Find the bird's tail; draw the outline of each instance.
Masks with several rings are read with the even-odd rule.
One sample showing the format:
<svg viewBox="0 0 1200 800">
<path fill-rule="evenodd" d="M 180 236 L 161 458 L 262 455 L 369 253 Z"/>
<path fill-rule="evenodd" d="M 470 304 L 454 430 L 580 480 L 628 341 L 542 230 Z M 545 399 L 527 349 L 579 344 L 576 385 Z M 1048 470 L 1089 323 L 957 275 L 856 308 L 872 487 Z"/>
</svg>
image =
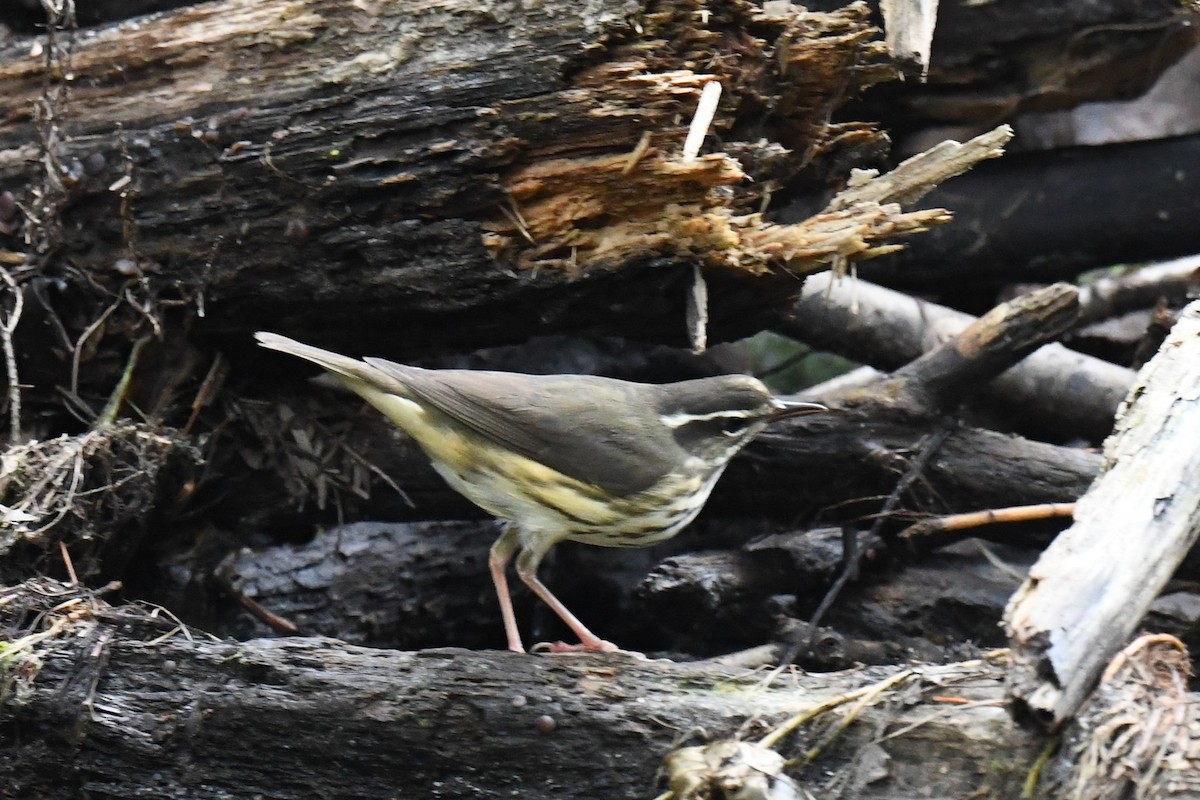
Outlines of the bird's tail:
<svg viewBox="0 0 1200 800">
<path fill-rule="evenodd" d="M 255 337 L 261 346 L 296 356 L 314 363 L 342 378 L 348 379 L 352 387 L 358 381 L 384 388 L 396 382 L 380 370 L 362 361 L 302 343 L 281 335 L 269 332 L 256 332 Z"/>
</svg>

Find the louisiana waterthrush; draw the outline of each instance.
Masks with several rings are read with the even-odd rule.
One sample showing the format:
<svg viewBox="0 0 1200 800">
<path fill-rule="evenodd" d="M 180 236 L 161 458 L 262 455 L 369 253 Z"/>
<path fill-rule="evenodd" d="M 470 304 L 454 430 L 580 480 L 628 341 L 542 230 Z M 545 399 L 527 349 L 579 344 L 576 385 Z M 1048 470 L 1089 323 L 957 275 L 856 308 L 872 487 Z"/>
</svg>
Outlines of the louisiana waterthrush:
<svg viewBox="0 0 1200 800">
<path fill-rule="evenodd" d="M 740 374 L 657 385 L 578 375 L 538 375 L 466 370 L 427 370 L 375 358 L 356 360 L 264 331 L 255 335 L 262 346 L 294 355 L 320 365 L 377 408 L 421 446 L 445 481 L 475 504 L 509 524 L 490 550 L 489 566 L 501 608 L 509 649 L 523 651 L 504 573 L 515 554 L 517 576 L 580 637 L 580 649 L 598 651 L 617 649 L 592 633 L 539 581 L 536 572 L 541 559 L 558 541 L 570 540 L 611 547 L 645 547 L 674 536 L 697 516 L 731 457 L 772 421 L 826 410 L 823 405 L 776 400 L 759 380 Z"/>
</svg>

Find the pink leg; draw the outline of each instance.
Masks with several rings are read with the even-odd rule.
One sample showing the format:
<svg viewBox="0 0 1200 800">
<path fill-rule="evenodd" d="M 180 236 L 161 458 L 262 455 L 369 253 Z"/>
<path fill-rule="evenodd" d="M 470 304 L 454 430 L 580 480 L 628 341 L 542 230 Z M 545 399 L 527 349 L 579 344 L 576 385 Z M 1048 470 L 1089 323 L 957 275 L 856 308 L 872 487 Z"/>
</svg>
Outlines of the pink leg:
<svg viewBox="0 0 1200 800">
<path fill-rule="evenodd" d="M 491 548 L 489 556 L 489 567 L 500 606 L 508 643 L 508 649 L 515 652 L 524 652 L 507 583 L 505 571 L 519 544 L 514 527 L 510 523 L 504 530 Z"/>
<path fill-rule="evenodd" d="M 568 646 L 551 647 L 551 651 L 580 649 L 592 652 L 619 652 L 619 648 L 613 644 L 601 639 L 594 634 L 571 612 L 562 604 L 538 578 L 536 574 L 537 567 L 545 552 L 526 549 L 517 558 L 516 570 L 519 578 L 568 625 L 580 640 L 579 648 Z"/>
</svg>

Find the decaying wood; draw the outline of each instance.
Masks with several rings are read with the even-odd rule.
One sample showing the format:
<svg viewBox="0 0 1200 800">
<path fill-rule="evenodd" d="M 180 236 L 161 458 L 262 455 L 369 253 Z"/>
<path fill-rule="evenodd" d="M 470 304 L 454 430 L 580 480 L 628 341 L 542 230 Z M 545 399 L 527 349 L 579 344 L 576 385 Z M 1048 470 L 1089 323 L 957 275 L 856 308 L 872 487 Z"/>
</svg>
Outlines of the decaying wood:
<svg viewBox="0 0 1200 800">
<path fill-rule="evenodd" d="M 881 542 L 869 540 L 859 546 L 865 557 L 857 579 L 842 593 L 829 615 L 830 619 L 814 638 L 808 618 L 844 566 L 840 531 L 788 531 L 759 538 L 736 550 L 706 550 L 675 555 L 657 564 L 637 586 L 638 605 L 671 640 L 684 640 L 696 648 L 713 641 L 744 647 L 763 641 L 806 643 L 794 656 L 801 667 L 822 671 L 849 668 L 856 663 L 889 664 L 906 657 L 929 663 L 942 663 L 962 657 L 964 641 L 987 647 L 1003 643 L 995 622 L 1035 556 L 1026 548 L 998 543 L 964 542 L 898 567 Z M 773 663 L 785 657 L 788 647 L 781 645 Z"/>
<path fill-rule="evenodd" d="M 284 632 L 335 637 L 352 644 L 408 649 L 453 645 L 475 649 L 504 647 L 501 622 L 485 560 L 497 529 L 492 523 L 453 522 L 445 523 L 360 523 L 330 528 L 302 545 L 283 544 L 243 551 L 227 559 L 218 572 L 233 590 L 295 627 L 288 631 L 238 606 L 209 622 L 211 632 L 240 639 Z M 624 647 L 656 653 L 707 655 L 790 639 L 841 568 L 843 554 L 840 532 L 831 529 L 787 530 L 763 537 L 763 525 L 742 533 L 728 520 L 701 521 L 672 543 L 637 552 L 563 545 L 540 574 L 587 623 Z M 820 631 L 814 653 L 801 653 L 801 665 L 812 670 L 845 669 L 857 663 L 888 664 L 912 658 L 939 664 L 963 655 L 957 641 L 997 646 L 1003 642 L 995 622 L 1035 556 L 1033 550 L 1001 543 L 1012 535 L 995 529 L 993 544 L 964 543 L 887 572 L 869 566 L 895 563 L 879 540 L 862 543 L 869 556 L 862 578 L 836 607 L 831 628 Z M 521 587 L 516 588 L 517 617 L 528 639 L 552 641 L 570 634 Z"/>
<path fill-rule="evenodd" d="M 1002 125 L 962 143 L 946 140 L 900 163 L 896 168 L 881 176 L 874 170 L 855 170 L 846 188 L 838 194 L 830 204 L 830 210 L 849 208 L 864 202 L 911 204 L 917 202 L 945 180 L 963 174 L 982 161 L 998 157 L 1004 153 L 1003 147 L 1012 139 L 1013 131 L 1009 125 Z"/>
<path fill-rule="evenodd" d="M 887 370 L 898 368 L 965 328 L 975 317 L 858 279 L 837 279 L 828 273 L 809 277 L 794 309 L 774 325 L 775 329 L 812 345 Z M 1057 343 L 1047 344 L 996 378 L 976 402 L 1023 431 L 1052 434 L 1059 440 L 1077 437 L 1100 439 L 1111 430 L 1113 415 L 1133 380 L 1134 371 L 1068 349 Z"/>
<path fill-rule="evenodd" d="M 830 121 L 847 100 L 894 74 L 863 3 L 822 12 L 787 3 L 593 0 L 576 5 L 447 0 L 402 4 L 316 0 L 224 0 L 133 23 L 33 40 L 0 39 L 0 256 L 9 324 L 25 300 L 25 321 L 6 345 L 14 432 L 23 407 L 53 437 L 64 401 L 88 423 L 129 411 L 157 421 L 182 408 L 188 432 L 228 370 L 253 392 L 272 381 L 241 351 L 252 328 L 278 328 L 341 350 L 400 358 L 493 345 L 554 331 L 605 332 L 680 342 L 693 273 L 709 282 L 713 339 L 759 330 L 792 305 L 802 275 L 893 252 L 907 236 L 948 220 L 948 211 L 908 207 L 946 177 L 998 153 L 1007 130 L 941 146 L 884 174 L 853 170 L 883 149 L 884 136 L 868 124 Z M 698 738 L 756 740 L 789 715 L 829 700 L 849 729 L 828 716 L 769 747 L 797 760 L 789 771 L 812 796 L 1015 795 L 1043 742 L 1007 719 L 998 661 L 821 676 L 748 674 L 729 665 L 644 662 L 624 654 L 552 658 L 468 651 L 376 652 L 320 638 L 221 643 L 184 631 L 160 611 L 110 606 L 83 588 L 39 580 L 0 591 L 0 729 L 15 733 L 0 752 L 1 795 L 174 797 L 183 794 L 388 797 L 650 797 L 665 755 Z M 70 540 L 83 578 L 124 572 L 134 558 L 165 566 L 181 595 L 200 587 L 236 535 L 277 544 L 225 560 L 225 586 L 277 628 L 413 647 L 458 638 L 485 646 L 500 633 L 486 564 L 492 521 L 429 522 L 464 514 L 463 504 L 382 421 L 310 420 L 298 407 L 229 396 L 223 420 L 199 423 L 211 458 L 205 497 L 149 546 L 146 533 L 197 489 L 191 478 L 130 469 L 94 495 L 89 450 L 110 428 L 9 450 L 0 472 L 0 550 Z M 868 387 L 828 394 L 834 413 L 771 430 L 732 465 L 697 528 L 670 544 L 694 550 L 686 536 L 719 531 L 723 552 L 561 550 L 546 579 L 592 595 L 588 613 L 624 615 L 636 635 L 703 655 L 742 636 L 808 636 L 801 619 L 840 562 L 828 539 L 794 530 L 816 514 L 836 523 L 867 519 L 920 452 L 931 458 L 904 495 L 903 514 L 1075 499 L 1097 476 L 1100 456 L 952 422 L 991 377 L 1066 328 L 1078 309 L 1075 289 L 1054 285 L 964 324 L 955 337 L 880 357 L 894 374 Z M 945 658 L 957 641 L 987 639 L 950 619 L 965 597 L 973 625 L 988 626 L 1026 558 L 963 542 L 883 580 L 870 570 L 833 630 L 818 631 L 821 665 Z M 1146 648 L 1117 656 L 1075 752 L 1101 745 L 1122 756 L 1100 774 L 1148 787 L 1164 753 L 1189 753 L 1183 659 Z M 1122 252 L 1076 199 L 1067 215 L 1026 199 L 1029 184 L 985 192 L 1044 226 L 1021 238 L 954 240 L 950 259 L 992 259 L 968 303 L 986 309 L 998 284 L 1071 272 Z M 1098 23 L 1086 32 L 1061 28 L 986 49 L 1020 86 L 977 101 L 975 109 L 1050 106 L 1097 91 L 1118 33 Z M 1120 197 L 1139 241 L 1170 252 L 1195 239 L 1177 220 L 1198 193 L 1166 156 L 1147 165 L 1137 186 L 1087 192 Z M 319 515 L 283 507 L 312 482 L 328 516 L 424 516 L 403 526 L 359 525 L 328 531 L 297 547 Z M 1155 49 L 1168 61 L 1190 32 L 1175 12 L 1136 17 L 1136 63 Z M 714 81 L 726 90 L 703 155 L 678 156 L 697 96 Z M 1071 411 L 1093 437 L 1126 373 L 1112 368 Z M 990 393 L 1068 397 L 1066 367 L 1034 365 L 1030 385 L 993 384 Z M 719 513 L 788 520 L 791 530 L 746 546 Z M 289 434 L 295 471 L 280 479 L 276 454 L 230 432 L 237 427 Z M 927 117 L 961 117 L 963 94 L 944 85 L 911 104 Z M 146 425 L 130 434 L 189 461 L 187 438 Z M 1103 738 L 1136 701 L 1150 723 L 1139 740 Z M 622 590 L 598 589 L 588 559 L 621 556 Z M 901 276 L 910 285 L 947 289 L 946 258 Z M 678 795 L 718 782 L 706 762 L 672 784 Z M 1190 472 L 1175 493 L 1156 490 L 1161 520 L 1182 512 Z M 73 490 L 122 513 L 77 521 Z M 973 3 L 950 13 L 1006 14 L 1005 4 Z M 769 206 L 773 193 L 807 207 L 799 217 Z M 359 498 L 381 472 L 400 486 Z M 46 518 L 74 523 L 37 540 Z M 1076 219 L 1097 235 L 1080 251 Z M 1104 287 L 1098 309 L 1126 303 Z M 831 314 L 813 327 L 854 328 Z M 214 631 L 262 634 L 246 623 Z M 53 471 L 28 469 L 45 452 Z M 1042 265 L 1027 260 L 1063 243 Z"/>
<path fill-rule="evenodd" d="M 1200 735 L 1200 697 L 1187 689 L 1192 672 L 1187 650 L 1175 637 L 1161 635 L 1144 635 L 1125 648 L 1107 665 L 1098 685 L 1077 718 L 1066 729 L 1058 754 L 1042 771 L 1042 788 L 1048 796 L 1076 798 L 1080 800 L 1114 800 L 1132 795 L 1155 798 L 1191 798 L 1200 794 L 1200 764 L 1197 760 Z"/>
<path fill-rule="evenodd" d="M 747 331 L 767 310 L 786 302 L 795 279 L 766 267 L 781 260 L 804 272 L 848 255 L 868 256 L 947 215 L 936 208 L 909 214 L 893 203 L 855 203 L 801 225 L 776 225 L 756 215 L 767 193 L 821 158 L 880 141 L 866 125 L 829 123 L 830 112 L 861 87 L 893 75 L 862 3 L 827 13 L 730 1 L 712 12 L 693 3 L 654 8 L 597 0 L 561 15 L 550 7 L 494 2 L 462 8 L 451 0 L 403 6 L 310 0 L 225 1 L 55 40 L 69 49 L 70 91 L 53 112 L 50 156 L 41 159 L 30 110 L 43 94 L 48 64 L 13 44 L 0 53 L 0 181 L 30 213 L 74 230 L 67 287 L 119 286 L 132 271 L 152 297 L 193 308 L 200 316 L 194 332 L 228 339 L 258 328 L 280 329 L 346 351 L 351 345 L 393 357 L 495 344 L 553 330 L 594 330 L 680 339 L 685 279 L 696 261 L 715 272 L 711 326 L 722 335 Z M 675 156 L 702 86 L 717 79 L 727 90 L 712 133 L 721 150 L 685 163 Z M 20 190 L 44 177 L 47 162 L 55 165 L 56 203 L 42 202 Z M 63 58 L 49 64 L 51 80 L 68 71 Z"/>
<path fill-rule="evenodd" d="M 239 796 L 395 798 L 401 786 L 405 796 L 568 798 L 646 798 L 654 795 L 663 758 L 681 746 L 730 737 L 758 742 L 790 718 L 810 709 L 816 716 L 769 746 L 808 765 L 788 771 L 815 795 L 841 788 L 863 798 L 898 798 L 925 791 L 950 797 L 983 790 L 1009 797 L 1042 744 L 1013 727 L 1001 705 L 1000 667 L 986 660 L 936 667 L 866 669 L 820 677 L 784 673 L 765 685 L 765 674 L 716 666 L 648 662 L 626 654 L 548 656 L 447 650 L 406 653 L 365 649 L 322 638 L 216 642 L 200 636 L 191 641 L 142 608 L 115 607 L 59 584 L 44 581 L 4 590 L 4 619 L 17 645 L 5 683 L 4 727 L 21 732 L 0 753 L 7 790 L 15 796 L 178 797 L 181 792 Z M 992 757 L 999 746 L 1010 754 L 1004 765 Z"/>
<path fill-rule="evenodd" d="M 359 523 L 331 528 L 300 545 L 283 544 L 231 554 L 217 571 L 217 577 L 240 597 L 246 597 L 288 622 L 298 634 L 335 637 L 348 643 L 411 649 L 452 644 L 465 647 L 503 647 L 501 622 L 487 566 L 488 551 L 499 530 L 492 521 L 458 521 L 399 523 Z M 213 623 L 216 632 L 241 638 L 271 634 L 270 627 L 240 608 Z M 516 597 L 522 620 L 528 619 L 528 597 L 522 590 Z"/>
<path fill-rule="evenodd" d="M 1200 534 L 1200 430 L 1200 302 L 1189 305 L 1155 358 L 1141 371 L 1105 448 L 1105 466 L 1095 483 L 1077 503 L 1074 525 L 1046 550 L 1007 610 L 1005 624 L 1014 649 L 1010 694 L 1042 724 L 1053 729 L 1073 715 L 1094 684 L 1101 669 L 1118 652 Z"/>
</svg>

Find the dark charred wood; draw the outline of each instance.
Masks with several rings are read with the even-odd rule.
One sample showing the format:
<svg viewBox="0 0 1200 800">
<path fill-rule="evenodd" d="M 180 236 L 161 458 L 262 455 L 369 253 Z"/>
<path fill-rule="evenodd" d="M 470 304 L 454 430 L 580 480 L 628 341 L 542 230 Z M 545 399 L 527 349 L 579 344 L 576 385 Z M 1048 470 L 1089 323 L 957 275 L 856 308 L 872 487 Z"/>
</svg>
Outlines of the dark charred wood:
<svg viewBox="0 0 1200 800">
<path fill-rule="evenodd" d="M 1126 99 L 1137 96 L 1196 42 L 1190 11 L 1171 0 L 1102 0 L 1085 4 L 1028 0 L 1002 3 L 978 3 L 954 0 L 939 4 L 927 80 L 909 80 L 903 84 L 877 87 L 864 100 L 869 109 L 900 135 L 931 125 L 987 125 L 1023 112 L 1069 108 L 1085 102 Z M 808 5 L 817 8 L 835 7 L 840 0 L 819 0 Z"/>
<path fill-rule="evenodd" d="M 711 287 L 710 337 L 714 340 L 752 332 L 799 287 L 795 277 L 721 253 L 702 235 L 659 230 L 674 208 L 678 225 L 720 228 L 758 202 L 761 189 L 793 176 L 815 151 L 837 152 L 843 131 L 827 121 L 845 93 L 891 74 L 861 5 L 820 16 L 796 10 L 777 18 L 738 1 L 720 7 L 710 29 L 690 7 L 659 9 L 599 0 L 563 15 L 548 7 L 477 6 L 468 14 L 438 1 L 405 8 L 306 0 L 300 6 L 275 0 L 252 5 L 202 4 L 126 27 L 112 26 L 72 38 L 61 31 L 55 46 L 70 50 L 71 85 L 42 125 L 54 146 L 44 160 L 31 110 L 65 63 L 31 59 L 27 42 L 0 46 L 0 182 L 22 210 L 1 243 L 18 253 L 32 219 L 68 231 L 32 257 L 66 293 L 54 306 L 97 305 L 133 278 L 154 313 L 161 303 L 193 310 L 192 337 L 236 351 L 248 349 L 248 334 L 259 327 L 278 330 L 337 349 L 406 358 L 513 342 L 549 332 L 603 332 L 685 343 L 684 311 L 694 263 L 704 263 Z M 718 154 L 678 168 L 672 159 L 707 75 L 690 71 L 708 59 L 731 89 L 718 134 L 759 171 L 748 176 L 728 157 Z M 621 172 L 644 132 L 653 136 L 652 147 L 628 176 Z M 56 197 L 37 199 L 46 163 L 51 163 Z M 427 46 L 440 37 L 473 42 L 471 51 Z M 764 132 L 780 144 L 773 158 L 755 156 Z M 780 60 L 768 42 L 786 34 L 790 56 Z M 66 319 L 71 343 L 91 319 Z M 804 61 L 803 81 L 790 78 L 791 58 Z M 878 136 L 863 128 L 855 141 Z"/>
<path fill-rule="evenodd" d="M 984 164 L 970 173 L 951 180 L 926 196 L 925 203 L 955 209 L 955 220 L 911 241 L 907 250 L 861 267 L 863 277 L 901 290 L 916 291 L 935 300 L 950 299 L 955 307 L 975 313 L 991 306 L 1001 286 L 1014 282 L 1047 282 L 1071 278 L 1088 269 L 1120 263 L 1172 258 L 1200 252 L 1200 230 L 1178 222 L 1200 215 L 1200 175 L 1178 167 L 1200 158 L 1200 136 L 1193 135 L 1157 141 L 1009 155 L 1001 164 Z M 953 299 L 943 292 L 954 286 Z"/>
<path fill-rule="evenodd" d="M 166 798 L 189 794 L 257 795 L 282 800 L 314 797 L 394 798 L 400 786 L 406 795 L 453 798 L 596 798 L 644 798 L 655 793 L 663 757 L 682 744 L 735 736 L 752 741 L 798 711 L 878 683 L 884 700 L 905 698 L 898 704 L 870 704 L 818 764 L 792 774 L 818 792 L 836 771 L 866 799 L 908 797 L 919 788 L 958 797 L 984 784 L 1004 795 L 1025 773 L 992 765 L 998 742 L 1030 761 L 1043 744 L 1017 730 L 992 704 L 1000 695 L 1000 670 L 985 661 L 923 669 L 920 676 L 893 669 L 853 670 L 829 676 L 781 675 L 766 689 L 762 672 L 718 666 L 649 662 L 628 654 L 548 657 L 446 649 L 411 653 L 371 650 L 321 638 L 217 642 L 196 635 L 191 642 L 142 608 L 114 608 L 68 587 L 43 582 L 5 590 L 3 623 L 10 638 L 23 642 L 5 686 L 21 698 L 0 708 L 6 746 L 0 752 L 6 792 L 15 797 Z M 824 732 L 807 727 L 775 746 L 784 754 L 802 753 L 821 740 Z M 959 706 L 929 706 L 924 698 L 951 691 L 967 702 Z M 877 753 L 873 778 L 854 778 L 867 751 Z M 50 609 L 73 600 L 70 619 Z M 875 744 L 881 725 L 898 734 Z M 879 682 L 891 677 L 895 693 Z"/>
</svg>

